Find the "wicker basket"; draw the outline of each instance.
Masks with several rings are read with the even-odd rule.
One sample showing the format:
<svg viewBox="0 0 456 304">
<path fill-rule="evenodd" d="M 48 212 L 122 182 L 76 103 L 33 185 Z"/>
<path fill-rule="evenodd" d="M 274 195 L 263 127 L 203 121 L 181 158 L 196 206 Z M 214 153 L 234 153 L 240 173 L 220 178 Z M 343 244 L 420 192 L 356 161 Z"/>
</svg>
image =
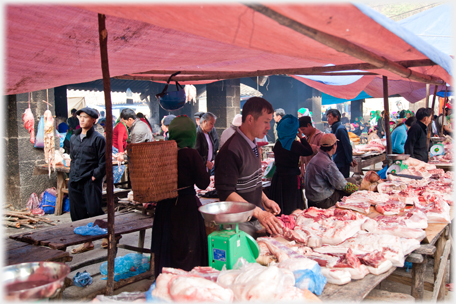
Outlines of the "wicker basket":
<svg viewBox="0 0 456 304">
<path fill-rule="evenodd" d="M 128 144 L 127 149 L 129 160 L 129 167 L 131 187 L 133 191 L 134 200 L 142 203 L 155 202 L 165 199 L 178 197 L 177 186 L 178 175 L 177 160 L 177 145 L 175 141 L 171 140 L 169 141 L 161 141 L 142 143 Z"/>
</svg>

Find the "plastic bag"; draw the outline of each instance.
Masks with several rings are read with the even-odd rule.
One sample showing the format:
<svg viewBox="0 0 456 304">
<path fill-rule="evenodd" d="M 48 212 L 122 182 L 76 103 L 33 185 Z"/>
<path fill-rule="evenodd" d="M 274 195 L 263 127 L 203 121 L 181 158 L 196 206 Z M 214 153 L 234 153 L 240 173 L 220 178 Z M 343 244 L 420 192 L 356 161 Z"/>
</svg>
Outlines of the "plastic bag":
<svg viewBox="0 0 456 304">
<path fill-rule="evenodd" d="M 247 263 L 244 258 L 239 258 L 238 262 L 234 265 L 232 270 L 222 270 L 216 282 L 221 286 L 232 290 L 236 301 L 267 301 L 280 300 L 290 287 L 294 287 L 295 281 L 293 273 L 287 269 L 282 269 L 275 266 L 266 267 L 256 263 Z"/>
<path fill-rule="evenodd" d="M 321 268 L 317 262 L 306 258 L 291 258 L 281 262 L 277 265 L 279 268 L 283 268 L 292 271 L 295 278 L 295 287 L 304 290 L 306 289 L 317 295 L 321 294 L 327 282 L 326 277 L 321 273 Z"/>
<path fill-rule="evenodd" d="M 63 208 L 62 208 L 64 213 L 66 212 L 70 212 L 70 207 L 69 198 L 70 197 L 66 196 L 63 199 Z"/>
<path fill-rule="evenodd" d="M 120 279 L 125 279 L 145 272 L 149 270 L 150 257 L 146 256 L 142 254 L 134 253 L 129 253 L 129 254 L 115 258 L 114 267 L 114 279 L 117 283 Z M 100 265 L 100 273 L 105 276 L 107 276 L 107 262 L 105 262 Z M 102 280 L 106 280 L 108 278 L 103 276 Z"/>
<path fill-rule="evenodd" d="M 34 147 L 37 148 L 44 148 L 44 119 L 43 114 L 40 119 L 38 124 Z"/>
<path fill-rule="evenodd" d="M 31 211 L 31 210 L 39 208 L 40 204 L 40 200 L 39 200 L 37 195 L 36 193 L 32 193 L 26 205 L 26 208 Z"/>
<path fill-rule="evenodd" d="M 89 223 L 85 226 L 81 226 L 74 228 L 74 233 L 81 235 L 100 235 L 107 234 L 107 229 L 101 228 L 98 225 L 94 226 L 93 227 L 93 223 Z"/>
<path fill-rule="evenodd" d="M 76 274 L 73 278 L 73 284 L 76 286 L 80 287 L 84 287 L 88 285 L 92 284 L 93 280 L 89 273 L 87 271 L 81 272 L 83 273 L 77 272 Z"/>
<path fill-rule="evenodd" d="M 39 208 L 43 210 L 45 213 L 46 214 L 52 214 L 55 212 L 56 196 L 46 190 L 43 195 L 43 197 L 40 203 Z"/>
</svg>

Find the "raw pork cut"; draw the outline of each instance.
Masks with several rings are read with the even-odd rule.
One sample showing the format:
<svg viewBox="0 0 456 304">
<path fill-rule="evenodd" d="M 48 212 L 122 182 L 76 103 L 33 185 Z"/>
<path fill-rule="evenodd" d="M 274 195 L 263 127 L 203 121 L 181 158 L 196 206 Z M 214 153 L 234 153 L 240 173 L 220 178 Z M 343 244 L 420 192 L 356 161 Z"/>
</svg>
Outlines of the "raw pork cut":
<svg viewBox="0 0 456 304">
<path fill-rule="evenodd" d="M 405 203 L 398 201 L 393 200 L 389 200 L 386 202 L 380 202 L 375 205 L 375 209 L 380 213 L 384 215 L 395 215 L 400 213 L 405 207 Z"/>
<path fill-rule="evenodd" d="M 371 191 L 361 190 L 362 191 L 357 191 L 347 197 L 342 197 L 342 201 L 346 203 L 353 202 L 368 202 L 373 205 L 377 204 L 379 202 L 385 202 L 389 200 L 389 195 Z"/>
<path fill-rule="evenodd" d="M 394 226 L 379 225 L 379 223 L 373 219 L 369 219 L 362 225 L 362 229 L 375 234 L 381 235 L 385 234 L 399 237 L 415 239 L 420 241 L 426 237 L 426 233 L 423 229 L 415 228 L 410 228 L 398 225 Z"/>
<path fill-rule="evenodd" d="M 361 213 L 368 214 L 370 209 L 371 204 L 369 202 L 363 201 L 347 200 L 344 202 L 345 201 L 338 202 L 336 203 L 336 207 L 342 208 L 345 209 L 349 209 L 360 212 Z"/>
<path fill-rule="evenodd" d="M 391 195 L 392 194 L 401 192 L 403 190 L 407 189 L 407 185 L 405 183 L 397 182 L 385 182 L 383 183 L 382 183 L 377 186 L 377 190 L 379 193 Z"/>
<path fill-rule="evenodd" d="M 404 226 L 410 228 L 417 228 L 426 229 L 428 226 L 428 220 L 426 215 L 420 210 L 415 208 L 408 211 L 405 215 L 391 216 L 379 216 L 374 218 L 379 224 L 389 226 Z"/>
<path fill-rule="evenodd" d="M 322 267 L 322 273 L 326 278 L 328 283 L 338 285 L 343 285 L 349 283 L 351 280 L 351 276 L 349 272 L 345 269 L 331 269 L 324 267 Z"/>
<path fill-rule="evenodd" d="M 169 293 L 173 301 L 180 302 L 188 301 L 207 302 L 207 301 L 214 302 L 231 302 L 233 299 L 233 294 L 232 290 L 224 288 L 213 282 L 195 275 L 176 275 L 169 282 Z"/>
<path fill-rule="evenodd" d="M 54 119 L 51 112 L 48 110 L 46 110 L 43 115 L 44 119 L 44 145 L 45 161 L 48 165 L 49 178 L 51 173 L 51 166 L 55 172 L 55 153 L 54 130 Z"/>
<path fill-rule="evenodd" d="M 24 128 L 30 133 L 30 141 L 33 145 L 35 143 L 35 139 L 34 122 L 34 117 L 30 107 L 30 103 L 29 102 L 29 107 L 25 110 L 22 116 L 22 120 L 24 124 Z"/>
</svg>

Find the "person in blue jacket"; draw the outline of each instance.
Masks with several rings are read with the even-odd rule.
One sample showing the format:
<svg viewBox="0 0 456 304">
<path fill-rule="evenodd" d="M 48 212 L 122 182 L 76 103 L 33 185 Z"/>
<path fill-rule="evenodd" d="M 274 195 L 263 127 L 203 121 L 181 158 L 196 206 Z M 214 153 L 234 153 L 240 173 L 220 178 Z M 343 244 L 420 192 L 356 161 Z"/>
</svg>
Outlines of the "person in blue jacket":
<svg viewBox="0 0 456 304">
<path fill-rule="evenodd" d="M 341 116 L 340 112 L 336 109 L 329 109 L 326 113 L 328 123 L 331 127 L 331 133 L 335 134 L 336 138 L 339 140 L 339 144 L 337 146 L 336 152 L 333 156 L 334 161 L 339 170 L 345 178 L 348 178 L 350 173 L 350 166 L 356 166 L 357 164 L 356 160 L 353 159 L 352 154 L 352 148 L 348 134 L 348 133 L 344 125 L 341 124 Z"/>
<path fill-rule="evenodd" d="M 404 147 L 407 137 L 407 133 L 410 128 L 416 121 L 416 118 L 417 117 L 413 116 L 409 118 L 403 123 L 398 124 L 391 134 L 392 152 L 394 154 L 403 154 L 404 152 Z"/>
</svg>

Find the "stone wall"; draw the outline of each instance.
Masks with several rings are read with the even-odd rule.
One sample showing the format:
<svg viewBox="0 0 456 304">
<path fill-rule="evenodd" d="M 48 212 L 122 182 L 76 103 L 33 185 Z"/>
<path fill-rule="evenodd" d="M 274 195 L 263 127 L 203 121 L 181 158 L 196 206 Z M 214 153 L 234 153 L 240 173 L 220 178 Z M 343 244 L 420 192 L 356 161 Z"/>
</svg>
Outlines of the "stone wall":
<svg viewBox="0 0 456 304">
<path fill-rule="evenodd" d="M 206 83 L 207 95 L 207 110 L 213 113 L 217 116 L 217 120 L 215 126 L 219 139 L 224 130 L 229 127 L 235 115 L 240 113 L 240 79 L 230 79 L 207 84 Z"/>
<path fill-rule="evenodd" d="M 6 198 L 6 203 L 10 203 L 17 209 L 25 208 L 30 195 L 34 192 L 39 196 L 44 190 L 50 187 L 56 187 L 56 173 L 51 173 L 51 176 L 45 175 L 33 175 L 35 165 L 44 163 L 44 150 L 35 148 L 30 141 L 30 135 L 27 130 L 23 127 L 22 115 L 28 107 L 28 93 L 5 96 L 8 105 L 7 112 L 7 120 L 6 133 L 4 139 L 6 150 L 5 160 L 6 166 L 5 170 Z M 46 109 L 46 104 L 41 101 L 46 99 L 46 89 L 40 91 L 32 92 L 32 96 L 30 106 L 35 119 L 35 133 L 36 135 L 39 120 Z M 50 88 L 49 95 L 50 110 L 55 117 L 54 103 L 54 90 Z M 56 150 L 59 146 L 59 141 L 56 136 L 55 141 Z"/>
</svg>

